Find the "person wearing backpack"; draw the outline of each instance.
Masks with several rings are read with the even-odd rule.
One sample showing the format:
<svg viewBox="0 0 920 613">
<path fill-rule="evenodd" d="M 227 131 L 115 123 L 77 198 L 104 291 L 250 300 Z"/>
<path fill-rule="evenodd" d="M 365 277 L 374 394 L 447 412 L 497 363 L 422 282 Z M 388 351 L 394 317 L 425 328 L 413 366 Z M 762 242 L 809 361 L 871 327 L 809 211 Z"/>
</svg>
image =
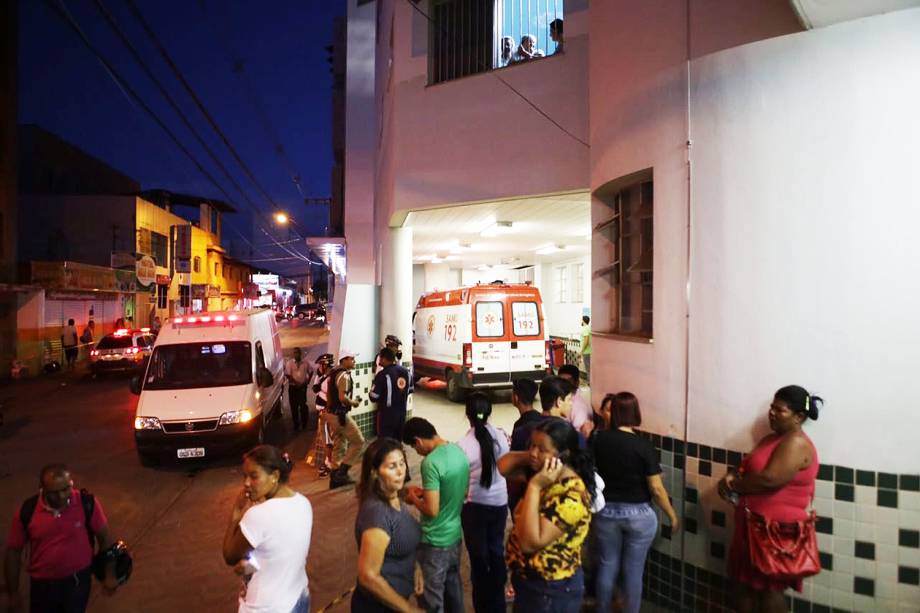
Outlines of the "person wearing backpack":
<svg viewBox="0 0 920 613">
<path fill-rule="evenodd" d="M 324 422 L 332 433 L 334 444 L 333 456 L 334 468 L 330 475 L 330 490 L 354 483 L 347 472 L 362 455 L 365 441 L 359 427 L 349 412 L 362 404 L 354 396 L 354 386 L 351 372 L 355 367 L 357 354 L 343 349 L 339 357 L 339 366 L 331 372 L 325 383 L 326 387 L 327 406 L 326 411 L 322 416 Z"/>
<path fill-rule="evenodd" d="M 100 502 L 88 491 L 75 489 L 69 469 L 64 464 L 50 464 L 41 469 L 39 493 L 23 502 L 14 518 L 8 535 L 5 565 L 5 576 L 11 612 L 21 609 L 19 583 L 23 549 L 29 545 L 30 609 L 32 613 L 58 612 L 77 613 L 85 611 L 89 599 L 92 576 L 92 565 L 96 543 L 100 551 L 107 551 L 116 543 L 109 533 L 107 520 Z M 113 566 L 105 568 L 104 593 L 113 594 L 118 585 Z"/>
</svg>

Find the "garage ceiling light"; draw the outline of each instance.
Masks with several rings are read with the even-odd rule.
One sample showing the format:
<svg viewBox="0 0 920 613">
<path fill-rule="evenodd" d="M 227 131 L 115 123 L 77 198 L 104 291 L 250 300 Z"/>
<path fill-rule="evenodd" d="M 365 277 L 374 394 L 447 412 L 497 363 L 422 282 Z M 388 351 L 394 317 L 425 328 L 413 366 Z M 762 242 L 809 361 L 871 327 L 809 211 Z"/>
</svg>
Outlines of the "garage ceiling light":
<svg viewBox="0 0 920 613">
<path fill-rule="evenodd" d="M 565 245 L 560 245 L 550 244 L 534 250 L 537 255 L 547 255 L 552 254 L 565 249 Z"/>
<path fill-rule="evenodd" d="M 507 234 L 513 231 L 513 222 L 507 221 L 497 221 L 487 227 L 481 232 L 481 236 L 486 237 L 492 237 L 504 234 Z"/>
</svg>

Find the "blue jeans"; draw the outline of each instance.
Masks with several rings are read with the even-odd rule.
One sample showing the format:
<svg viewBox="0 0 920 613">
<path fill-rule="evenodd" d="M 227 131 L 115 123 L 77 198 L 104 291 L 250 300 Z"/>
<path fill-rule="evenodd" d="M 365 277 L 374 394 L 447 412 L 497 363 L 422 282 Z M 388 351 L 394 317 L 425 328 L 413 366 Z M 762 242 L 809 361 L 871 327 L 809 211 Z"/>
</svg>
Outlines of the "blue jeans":
<svg viewBox="0 0 920 613">
<path fill-rule="evenodd" d="M 609 611 L 617 578 L 622 569 L 625 602 L 622 611 L 626 613 L 638 613 L 641 605 L 643 572 L 648 551 L 656 535 L 658 527 L 658 518 L 648 502 L 638 504 L 609 502 L 594 518 L 593 526 L 597 542 L 598 552 L 596 586 L 596 607 L 598 611 Z"/>
<path fill-rule="evenodd" d="M 308 592 L 304 592 L 290 613 L 310 613 L 310 598 Z"/>
<path fill-rule="evenodd" d="M 486 613 L 504 610 L 505 604 L 504 590 L 507 574 L 504 556 L 504 534 L 508 512 L 507 505 L 492 506 L 469 502 L 464 504 L 461 517 L 464 539 L 470 561 L 473 605 L 476 613 Z"/>
<path fill-rule="evenodd" d="M 514 613 L 579 613 L 581 609 L 584 595 L 584 577 L 580 568 L 572 577 L 566 579 L 554 581 L 547 581 L 536 578 L 524 577 L 516 573 L 512 575 L 512 582 L 515 592 L 515 596 L 513 608 Z"/>
<path fill-rule="evenodd" d="M 463 598 L 463 590 L 460 573 L 460 559 L 461 543 L 448 547 L 436 547 L 422 543 L 418 549 L 417 558 L 423 574 L 424 582 L 424 591 L 420 601 L 421 606 L 429 613 L 463 613 L 464 609 Z"/>
</svg>

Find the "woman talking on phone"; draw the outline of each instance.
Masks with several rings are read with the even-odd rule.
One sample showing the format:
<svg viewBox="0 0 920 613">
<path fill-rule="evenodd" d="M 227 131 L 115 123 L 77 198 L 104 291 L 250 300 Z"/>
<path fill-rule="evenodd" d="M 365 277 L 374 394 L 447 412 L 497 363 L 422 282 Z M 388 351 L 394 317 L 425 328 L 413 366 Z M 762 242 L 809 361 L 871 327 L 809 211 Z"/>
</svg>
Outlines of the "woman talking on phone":
<svg viewBox="0 0 920 613">
<path fill-rule="evenodd" d="M 274 612 L 308 613 L 310 607 L 307 575 L 305 569 L 310 544 L 313 519 L 312 507 L 306 498 L 290 488 L 287 484 L 293 465 L 288 454 L 271 445 L 261 445 L 245 453 L 243 463 L 244 487 L 235 502 L 223 544 L 223 555 L 227 564 L 235 567 L 249 579 L 240 595 L 239 613 Z"/>
<path fill-rule="evenodd" d="M 553 417 L 539 424 L 532 433 L 530 452 L 507 453 L 499 461 L 499 471 L 508 477 L 517 473 L 531 473 L 524 497 L 515 510 L 514 526 L 507 544 L 506 557 L 515 591 L 514 612 L 575 613 L 580 612 L 584 591 L 584 583 L 581 565 L 581 550 L 589 529 L 595 486 L 594 468 L 590 455 L 580 448 L 578 433 L 565 419 Z"/>
</svg>

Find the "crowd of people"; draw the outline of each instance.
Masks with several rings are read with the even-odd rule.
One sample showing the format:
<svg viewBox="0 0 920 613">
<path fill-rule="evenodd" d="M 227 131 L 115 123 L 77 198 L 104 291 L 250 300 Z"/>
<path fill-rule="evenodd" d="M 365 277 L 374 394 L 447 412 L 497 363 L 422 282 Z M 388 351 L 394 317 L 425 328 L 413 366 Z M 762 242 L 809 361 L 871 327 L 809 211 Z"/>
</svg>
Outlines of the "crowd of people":
<svg viewBox="0 0 920 613">
<path fill-rule="evenodd" d="M 532 34 L 524 34 L 518 44 L 513 36 L 505 36 L 501 38 L 498 64 L 499 68 L 528 61 L 546 56 L 546 52 L 538 47 L 538 38 Z M 550 38 L 556 45 L 555 54 L 564 53 L 564 28 L 562 19 L 556 18 L 549 25 Z"/>
<path fill-rule="evenodd" d="M 306 389 L 314 390 L 318 432 L 309 460 L 329 476 L 331 489 L 353 483 L 348 470 L 360 461 L 354 534 L 358 557 L 351 611 L 463 612 L 462 549 L 469 557 L 473 609 L 478 612 L 504 611 L 510 601 L 514 611 L 578 612 L 590 595 L 598 611 L 639 612 L 646 556 L 659 530 L 658 506 L 674 532 L 681 523 L 664 487 L 657 449 L 640 431 L 642 415 L 637 397 L 627 391 L 606 395 L 594 410 L 580 386 L 581 369 L 568 363 L 539 383 L 528 379 L 514 380 L 511 399 L 519 414 L 510 434 L 490 423 L 493 408 L 489 395 L 472 391 L 466 400 L 467 433 L 454 443 L 442 437 L 432 422 L 418 416 L 406 420 L 406 401 L 412 390 L 412 374 L 400 364 L 400 340 L 391 335 L 377 355 L 371 398 L 378 407 L 377 437 L 368 446 L 349 411 L 358 405 L 352 375 L 357 354 L 342 350 L 337 361 L 326 352 L 309 365 L 299 348 L 285 367 L 294 430 L 309 428 Z M 738 611 L 784 611 L 784 589 L 801 589 L 803 577 L 818 571 L 784 569 L 781 577 L 764 564 L 756 529 L 800 529 L 789 537 L 800 542 L 814 516 L 806 510 L 813 494 L 818 465 L 817 451 L 801 426 L 808 419 L 817 419 L 822 400 L 798 385 L 777 390 L 768 414 L 772 431 L 719 485 L 719 493 L 737 507 L 729 573 L 737 584 Z M 223 558 L 241 578 L 239 611 L 305 612 L 311 610 L 307 566 L 314 516 L 310 501 L 288 484 L 295 462 L 279 448 L 262 444 L 244 454 L 243 487 L 233 505 L 222 545 Z M 99 500 L 90 512 L 83 510 L 87 493 L 76 490 L 65 466 L 53 464 L 41 470 L 39 495 L 17 512 L 7 541 L 6 578 L 12 602 L 17 602 L 22 550 L 29 544 L 32 611 L 85 611 L 93 554 L 114 547 Z M 108 566 L 98 576 L 109 594 L 124 580 Z M 418 483 L 411 483 L 406 446 L 422 457 Z M 54 521 L 68 514 L 78 520 L 85 511 L 85 524 Z"/>
</svg>

